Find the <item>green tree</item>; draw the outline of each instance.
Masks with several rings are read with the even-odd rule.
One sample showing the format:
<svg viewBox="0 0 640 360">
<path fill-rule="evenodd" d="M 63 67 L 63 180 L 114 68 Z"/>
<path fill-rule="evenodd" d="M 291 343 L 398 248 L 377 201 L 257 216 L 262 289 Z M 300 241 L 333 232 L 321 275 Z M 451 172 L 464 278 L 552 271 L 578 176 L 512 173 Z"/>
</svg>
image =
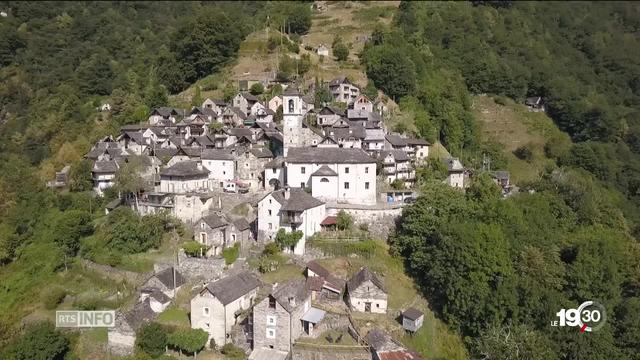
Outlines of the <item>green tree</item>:
<svg viewBox="0 0 640 360">
<path fill-rule="evenodd" d="M 405 186 L 405 182 L 403 180 L 399 179 L 396 179 L 390 183 L 391 187 L 396 190 L 402 190 L 406 188 Z"/>
<path fill-rule="evenodd" d="M 262 83 L 259 82 L 254 84 L 253 84 L 249 90 L 252 95 L 260 95 L 264 93 L 264 85 L 263 87 Z"/>
<path fill-rule="evenodd" d="M 466 190 L 466 195 L 468 199 L 476 201 L 485 202 L 495 200 L 499 198 L 501 194 L 501 190 L 500 188 L 493 179 L 488 173 L 484 172 L 479 174 L 473 178 L 470 186 Z"/>
<path fill-rule="evenodd" d="M 348 58 L 349 53 L 349 49 L 344 43 L 340 42 L 335 45 L 332 50 L 334 55 L 338 61 L 346 61 Z"/>
<path fill-rule="evenodd" d="M 373 47 L 367 50 L 364 58 L 364 62 L 368 78 L 374 82 L 384 93 L 395 99 L 399 99 L 403 96 L 410 94 L 416 89 L 416 67 L 410 58 L 402 51 L 387 45 Z"/>
<path fill-rule="evenodd" d="M 328 87 L 325 85 L 317 82 L 316 84 L 316 88 L 314 101 L 315 105 L 316 108 L 320 108 L 323 104 L 329 104 L 333 101 L 333 97 Z"/>
<path fill-rule="evenodd" d="M 170 346 L 180 351 L 180 353 L 184 352 L 195 355 L 204 348 L 208 339 L 208 333 L 201 329 L 180 329 L 168 335 L 167 341 Z"/>
<path fill-rule="evenodd" d="M 27 328 L 24 334 L 4 350 L 2 358 L 6 359 L 25 360 L 60 360 L 64 359 L 70 349 L 70 342 L 64 335 L 54 328 L 52 324 L 47 322 L 35 324 Z"/>
<path fill-rule="evenodd" d="M 137 332 L 135 346 L 149 355 L 154 358 L 156 358 L 164 354 L 167 344 L 167 339 L 166 330 L 160 325 L 156 323 L 150 323 L 142 326 Z"/>
<path fill-rule="evenodd" d="M 557 349 L 554 351 L 554 344 L 542 334 L 525 326 L 520 325 L 518 326 L 509 326 L 505 327 L 497 326 L 492 327 L 486 330 L 477 341 L 475 345 L 475 351 L 478 357 L 487 359 L 506 360 L 527 359 L 534 360 L 559 359 Z"/>
<path fill-rule="evenodd" d="M 288 249 L 293 249 L 297 244 L 303 235 L 303 231 L 297 231 L 287 232 L 281 227 L 276 234 L 275 242 L 281 250 Z"/>
<path fill-rule="evenodd" d="M 80 240 L 84 237 L 92 234 L 93 230 L 92 218 L 88 212 L 80 210 L 68 210 L 57 215 L 54 223 L 51 229 L 51 238 L 61 249 L 65 256 L 65 270 L 67 266 L 67 258 L 75 256 L 80 248 Z"/>
<path fill-rule="evenodd" d="M 92 168 L 91 161 L 85 160 L 79 162 L 72 165 L 69 174 L 69 187 L 71 191 L 79 192 L 84 191 L 88 191 L 92 189 L 93 185 L 92 174 L 91 176 Z"/>
<path fill-rule="evenodd" d="M 368 81 L 363 91 L 363 94 L 368 97 L 371 101 L 375 101 L 378 95 L 378 91 L 373 82 L 374 81 Z"/>
<path fill-rule="evenodd" d="M 342 210 L 338 212 L 336 222 L 337 228 L 340 230 L 350 230 L 352 227 L 354 222 L 352 216 L 343 210 Z"/>
<path fill-rule="evenodd" d="M 200 86 L 196 86 L 195 89 L 193 97 L 192 95 L 191 104 L 193 106 L 198 106 L 196 107 L 202 106 L 203 100 Z"/>
</svg>

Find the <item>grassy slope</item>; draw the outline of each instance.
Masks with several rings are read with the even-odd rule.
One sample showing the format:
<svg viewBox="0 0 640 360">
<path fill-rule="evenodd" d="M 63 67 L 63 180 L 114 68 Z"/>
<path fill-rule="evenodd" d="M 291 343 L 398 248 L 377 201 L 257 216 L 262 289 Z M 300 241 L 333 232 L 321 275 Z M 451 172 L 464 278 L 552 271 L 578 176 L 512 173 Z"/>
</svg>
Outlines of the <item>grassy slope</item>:
<svg viewBox="0 0 640 360">
<path fill-rule="evenodd" d="M 447 328 L 445 324 L 435 317 L 426 300 L 420 294 L 413 281 L 404 271 L 404 267 L 400 259 L 389 256 L 387 244 L 381 243 L 373 257 L 369 259 L 359 258 L 341 257 L 319 260 L 320 263 L 342 278 L 347 279 L 358 271 L 363 266 L 367 266 L 381 276 L 389 294 L 389 298 L 387 315 L 353 313 L 354 318 L 361 333 L 365 333 L 374 327 L 379 327 L 383 328 L 406 345 L 421 353 L 425 359 L 467 359 L 468 355 L 459 335 Z M 425 320 L 423 328 L 412 337 L 405 335 L 400 323 L 396 319 L 402 310 L 410 306 L 416 307 L 425 313 Z"/>
<path fill-rule="evenodd" d="M 484 96 L 474 96 L 473 101 L 473 110 L 475 118 L 481 126 L 481 132 L 483 139 L 490 139 L 503 145 L 508 161 L 507 169 L 511 174 L 512 182 L 528 181 L 537 179 L 545 166 L 552 164 L 553 160 L 546 158 L 544 154 L 544 146 L 547 140 L 553 137 L 563 137 L 570 141 L 567 135 L 561 132 L 547 115 L 541 112 L 529 112 L 524 105 L 518 104 L 509 99 L 500 99 L 505 105 L 497 104 L 492 97 Z M 525 145 L 529 146 L 533 151 L 534 156 L 533 161 L 528 162 L 518 159 L 512 152 L 519 147 Z"/>
</svg>

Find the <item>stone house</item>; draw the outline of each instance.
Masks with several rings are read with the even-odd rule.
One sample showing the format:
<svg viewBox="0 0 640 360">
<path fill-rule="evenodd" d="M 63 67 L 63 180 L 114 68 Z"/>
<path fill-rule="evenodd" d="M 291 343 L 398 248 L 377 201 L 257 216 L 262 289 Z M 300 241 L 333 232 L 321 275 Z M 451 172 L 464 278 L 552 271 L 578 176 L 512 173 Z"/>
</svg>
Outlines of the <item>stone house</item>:
<svg viewBox="0 0 640 360">
<path fill-rule="evenodd" d="M 306 266 L 307 287 L 311 292 L 312 300 L 316 301 L 327 300 L 341 300 L 345 285 L 345 281 L 336 277 L 314 260 L 307 263 Z"/>
<path fill-rule="evenodd" d="M 350 125 L 345 127 L 329 127 L 324 129 L 326 136 L 331 138 L 337 143 L 338 147 L 343 148 L 362 148 L 362 143 L 366 136 L 364 127 L 357 125 Z"/>
<path fill-rule="evenodd" d="M 236 241 L 231 239 L 231 231 L 228 220 L 221 214 L 214 213 L 202 217 L 200 220 L 195 223 L 193 228 L 194 238 L 199 243 L 208 247 L 206 254 L 206 256 L 216 256 L 220 255 L 225 247 L 230 246 Z"/>
<path fill-rule="evenodd" d="M 421 355 L 414 351 L 409 350 L 406 348 L 399 342 L 395 340 L 387 333 L 379 329 L 373 329 L 366 335 L 365 340 L 369 345 L 372 356 L 372 360 L 422 360 Z"/>
<path fill-rule="evenodd" d="M 328 57 L 329 55 L 329 48 L 327 47 L 323 44 L 322 44 L 316 48 L 316 52 L 318 56 L 323 56 Z"/>
<path fill-rule="evenodd" d="M 212 186 L 222 188 L 225 181 L 230 181 L 235 179 L 235 159 L 231 152 L 223 149 L 206 149 L 202 151 L 201 156 L 203 167 L 209 170 L 209 179 L 213 180 L 212 182 Z"/>
<path fill-rule="evenodd" d="M 346 284 L 349 307 L 354 311 L 376 313 L 386 313 L 388 296 L 381 280 L 366 267 L 364 267 L 354 275 Z"/>
<path fill-rule="evenodd" d="M 320 110 L 316 111 L 316 121 L 319 126 L 323 127 L 328 126 L 332 126 L 342 117 L 346 116 L 345 112 L 341 109 L 336 107 L 330 106 L 323 106 Z"/>
<path fill-rule="evenodd" d="M 277 112 L 278 108 L 283 105 L 283 100 L 281 96 L 277 95 L 270 99 L 268 103 L 268 108 L 274 112 L 274 113 Z"/>
<path fill-rule="evenodd" d="M 156 318 L 157 314 L 151 307 L 149 298 L 145 300 L 136 304 L 133 309 L 125 313 L 118 311 L 116 313 L 115 326 L 107 329 L 108 338 L 107 343 L 107 351 L 111 354 L 121 356 L 125 356 L 133 354 L 135 345 L 136 335 L 136 331 L 143 325 L 152 321 Z"/>
<path fill-rule="evenodd" d="M 313 197 L 330 202 L 372 205 L 376 203 L 376 160 L 360 149 L 334 148 L 291 148 L 285 160 L 287 171 L 286 176 L 288 186 L 304 188 L 311 187 Z"/>
<path fill-rule="evenodd" d="M 228 107 L 227 103 L 222 100 L 214 99 L 207 98 L 207 99 L 203 101 L 202 108 L 210 109 L 220 116 L 224 110 Z"/>
<path fill-rule="evenodd" d="M 330 81 L 329 85 L 329 89 L 332 94 L 334 101 L 339 102 L 350 104 L 354 102 L 356 98 L 360 95 L 360 89 L 349 81 L 345 76 L 341 76 L 334 79 Z"/>
<path fill-rule="evenodd" d="M 400 150 L 390 150 L 388 151 L 382 151 L 379 157 L 383 164 L 383 173 L 386 179 L 389 184 L 396 180 L 402 180 L 405 186 L 411 186 L 415 178 L 415 171 L 410 163 L 410 159 L 404 151 Z"/>
<path fill-rule="evenodd" d="M 230 341 L 231 327 L 237 323 L 238 314 L 252 307 L 261 283 L 257 276 L 249 272 L 244 271 L 236 275 L 229 276 L 208 284 L 191 300 L 191 328 L 196 329 L 201 329 L 209 333 L 209 339 L 214 341 L 219 348 Z"/>
<path fill-rule="evenodd" d="M 274 158 L 273 154 L 270 150 L 263 147 L 253 147 L 248 149 L 244 147 L 238 149 L 236 156 L 236 178 L 245 184 L 249 184 L 251 189 L 256 190 L 263 186 L 263 172 L 266 164 Z"/>
<path fill-rule="evenodd" d="M 235 127 L 243 125 L 245 120 L 247 119 L 247 115 L 239 108 L 234 106 L 229 106 L 223 111 L 222 116 L 222 120 L 224 125 Z"/>
<path fill-rule="evenodd" d="M 420 164 L 425 162 L 429 155 L 430 143 L 423 139 L 418 139 L 410 138 L 406 140 L 409 148 L 411 149 L 409 153 L 413 158 L 415 162 Z"/>
<path fill-rule="evenodd" d="M 303 255 L 305 250 L 306 239 L 321 230 L 320 223 L 325 216 L 326 210 L 323 202 L 313 197 L 300 188 L 285 188 L 280 190 L 274 191 L 267 195 L 258 202 L 258 221 L 257 225 L 258 235 L 258 241 L 265 242 L 274 241 L 277 231 L 281 228 L 288 232 L 297 231 L 302 231 L 303 235 L 293 249 L 286 249 L 286 251 L 291 252 L 297 255 Z"/>
<path fill-rule="evenodd" d="M 102 161 L 96 161 L 93 166 L 92 169 L 93 191 L 99 196 L 103 196 L 106 189 L 112 187 L 114 184 L 116 172 L 117 172 L 120 166 L 115 160 L 106 160 Z"/>
<path fill-rule="evenodd" d="M 264 165 L 264 188 L 272 191 L 274 190 L 278 190 L 285 184 L 284 174 L 285 176 L 284 158 L 280 157 L 275 158 Z"/>
<path fill-rule="evenodd" d="M 155 272 L 141 287 L 145 289 L 157 289 L 169 298 L 174 298 L 178 290 L 187 282 L 179 271 L 175 269 L 175 281 L 174 278 L 174 267 L 167 267 Z"/>
<path fill-rule="evenodd" d="M 218 121 L 219 113 L 211 107 L 193 107 L 190 113 L 190 119 L 193 120 L 197 117 L 201 117 L 207 124 Z"/>
<path fill-rule="evenodd" d="M 365 126 L 365 137 L 362 142 L 362 148 L 371 154 L 371 153 L 383 150 L 385 142 L 385 133 L 383 129 L 379 127 L 367 124 Z"/>
<path fill-rule="evenodd" d="M 465 188 L 465 169 L 459 159 L 455 158 L 450 158 L 445 160 L 447 165 L 448 171 L 448 177 L 444 180 L 449 186 L 457 188 Z"/>
<path fill-rule="evenodd" d="M 172 194 L 172 215 L 184 222 L 188 224 L 193 224 L 199 220 L 205 214 L 210 212 L 214 208 L 220 208 L 220 197 L 210 193 L 185 193 L 183 194 Z"/>
<path fill-rule="evenodd" d="M 209 182 L 209 171 L 199 162 L 190 160 L 177 163 L 170 167 L 164 169 L 160 171 L 160 191 L 164 192 L 181 194 L 206 190 L 210 189 Z"/>
<path fill-rule="evenodd" d="M 352 109 L 354 110 L 361 111 L 366 113 L 370 113 L 374 111 L 374 106 L 371 100 L 367 99 L 369 98 L 363 94 L 359 94 L 355 99 L 352 105 Z"/>
<path fill-rule="evenodd" d="M 177 119 L 178 119 L 184 116 L 184 110 L 168 107 L 160 107 L 152 110 L 149 116 L 148 120 L 151 125 L 155 125 L 163 121 L 169 121 L 172 123 L 176 123 Z"/>
<path fill-rule="evenodd" d="M 259 99 L 255 96 L 247 92 L 239 92 L 232 100 L 232 106 L 237 108 L 241 111 L 246 115 L 251 114 L 251 109 L 256 102 L 259 102 Z"/>
<path fill-rule="evenodd" d="M 275 286 L 269 295 L 253 307 L 253 328 L 254 350 L 261 349 L 270 349 L 287 353 L 291 352 L 293 344 L 304 332 L 304 325 L 302 319 L 304 315 L 311 307 L 311 297 L 304 280 L 298 279 L 282 285 Z"/>
<path fill-rule="evenodd" d="M 411 151 L 407 143 L 407 139 L 398 135 L 394 134 L 387 134 L 385 137 L 385 141 L 384 150 L 401 150 L 406 152 Z"/>
<path fill-rule="evenodd" d="M 148 299 L 151 309 L 156 313 L 161 313 L 169 306 L 171 302 L 171 298 L 164 293 L 160 289 L 154 288 L 144 288 L 140 290 L 140 295 L 139 300 L 140 302 L 144 301 Z"/>
<path fill-rule="evenodd" d="M 118 143 L 120 148 L 125 150 L 129 153 L 136 155 L 142 155 L 148 153 L 149 144 L 151 140 L 145 139 L 142 132 L 131 132 L 127 131 L 118 136 L 116 140 Z"/>
</svg>

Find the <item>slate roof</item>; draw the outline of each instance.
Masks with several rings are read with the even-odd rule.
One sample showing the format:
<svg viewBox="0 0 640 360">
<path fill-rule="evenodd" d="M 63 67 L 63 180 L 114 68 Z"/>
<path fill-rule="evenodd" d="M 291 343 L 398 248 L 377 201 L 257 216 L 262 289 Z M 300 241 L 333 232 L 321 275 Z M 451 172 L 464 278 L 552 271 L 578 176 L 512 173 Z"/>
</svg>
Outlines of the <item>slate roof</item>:
<svg viewBox="0 0 640 360">
<path fill-rule="evenodd" d="M 402 350 L 404 348 L 397 342 L 387 333 L 382 330 L 376 328 L 369 331 L 369 332 L 365 337 L 366 342 L 377 352 L 393 351 Z"/>
<path fill-rule="evenodd" d="M 225 160 L 232 161 L 234 160 L 234 156 L 227 150 L 219 149 L 203 149 L 202 152 L 201 156 L 202 160 Z"/>
<path fill-rule="evenodd" d="M 244 218 L 240 218 L 238 219 L 233 221 L 233 223 L 235 226 L 237 230 L 242 231 L 246 230 L 250 228 L 250 225 L 248 221 Z"/>
<path fill-rule="evenodd" d="M 125 321 L 134 331 L 140 328 L 144 324 L 152 321 L 156 316 L 156 314 L 151 308 L 149 299 L 145 299 L 145 300 L 136 304 L 133 309 L 123 315 Z"/>
<path fill-rule="evenodd" d="M 109 148 L 117 148 L 119 144 L 112 142 L 98 142 L 94 147 L 85 157 L 89 159 L 93 160 L 97 159 L 100 155 L 104 154 Z"/>
<path fill-rule="evenodd" d="M 239 137 L 245 136 L 251 139 L 253 135 L 253 132 L 248 128 L 229 128 L 231 129 L 227 129 L 227 134 Z"/>
<path fill-rule="evenodd" d="M 311 176 L 337 176 L 337 173 L 326 165 L 323 165 L 317 170 L 313 173 L 312 172 Z"/>
<path fill-rule="evenodd" d="M 254 102 L 258 102 L 260 100 L 255 96 L 253 95 L 248 92 L 241 92 L 241 94 L 246 100 Z"/>
<path fill-rule="evenodd" d="M 229 107 L 229 111 L 230 111 L 236 114 L 241 120 L 245 120 L 247 117 L 247 116 L 240 108 L 236 107 Z"/>
<path fill-rule="evenodd" d="M 228 223 L 224 217 L 217 214 L 209 214 L 211 215 L 203 216 L 201 220 L 203 221 L 213 229 L 214 229 L 228 225 Z"/>
<path fill-rule="evenodd" d="M 157 288 L 155 287 L 151 287 L 153 288 L 146 288 L 141 290 L 141 292 L 146 293 L 148 293 L 150 297 L 163 304 L 169 303 L 168 302 L 172 299 L 169 297 Z"/>
<path fill-rule="evenodd" d="M 348 139 L 352 138 L 357 139 L 363 139 L 366 137 L 366 133 L 364 127 L 355 125 L 357 126 L 341 127 L 335 127 L 327 129 L 326 131 L 329 135 L 335 139 Z M 333 135 L 330 134 L 333 133 Z"/>
<path fill-rule="evenodd" d="M 209 174 L 209 172 L 206 168 L 202 167 L 200 170 L 198 167 L 198 162 L 189 160 L 177 163 L 172 166 L 168 168 L 163 169 L 159 174 L 166 176 L 186 177 L 193 176 L 205 176 Z"/>
<path fill-rule="evenodd" d="M 448 171 L 453 172 L 462 172 L 464 171 L 464 167 L 458 158 L 450 158 L 446 160 L 448 168 Z"/>
<path fill-rule="evenodd" d="M 306 281 L 303 279 L 296 279 L 279 286 L 274 290 L 272 290 L 272 295 L 285 310 L 290 313 L 297 307 L 302 306 L 304 302 L 310 295 L 310 294 L 306 286 Z M 295 301 L 293 303 L 289 300 Z"/>
<path fill-rule="evenodd" d="M 288 154 L 285 160 L 289 163 L 339 163 L 343 164 L 348 163 L 375 163 L 374 159 L 361 149 L 351 148 L 329 148 L 309 147 L 305 148 L 293 147 L 288 150 Z"/>
<path fill-rule="evenodd" d="M 210 108 L 194 107 L 191 112 L 191 114 L 200 114 L 208 117 L 211 116 L 212 118 L 216 118 L 217 117 L 217 113 L 212 109 Z"/>
<path fill-rule="evenodd" d="M 407 138 L 406 141 L 408 145 L 419 146 L 426 146 L 430 145 L 430 143 L 424 139 Z"/>
<path fill-rule="evenodd" d="M 409 158 L 406 153 L 402 150 L 388 150 L 386 151 L 382 151 L 380 154 L 383 159 L 390 154 L 394 157 L 395 162 L 409 161 Z"/>
<path fill-rule="evenodd" d="M 169 289 L 173 289 L 173 267 L 169 267 L 159 272 L 154 275 L 161 283 Z M 186 281 L 180 272 L 177 269 L 175 272 L 175 281 L 176 287 L 179 287 L 186 283 Z"/>
<path fill-rule="evenodd" d="M 385 139 L 393 146 L 403 147 L 407 145 L 407 143 L 406 139 L 394 134 L 386 134 Z"/>
<path fill-rule="evenodd" d="M 410 307 L 403 312 L 403 316 L 407 318 L 412 320 L 416 320 L 422 316 L 423 316 L 423 313 L 420 311 L 412 307 Z"/>
<path fill-rule="evenodd" d="M 180 146 L 180 151 L 190 158 L 199 158 L 203 149 L 202 149 L 198 147 Z"/>
<path fill-rule="evenodd" d="M 96 161 L 94 164 L 92 171 L 95 173 L 115 173 L 118 169 L 118 165 L 115 160 L 110 160 L 108 161 Z"/>
<path fill-rule="evenodd" d="M 330 272 L 325 268 L 319 264 L 314 260 L 310 261 L 306 264 L 307 268 L 316 274 L 322 277 L 326 277 L 330 275 Z"/>
<path fill-rule="evenodd" d="M 344 83 L 352 84 L 348 81 L 348 80 L 346 76 L 339 76 L 330 81 L 329 86 L 330 87 L 332 87 L 340 85 Z"/>
<path fill-rule="evenodd" d="M 324 106 L 323 108 L 318 111 L 315 111 L 319 114 L 324 115 L 337 114 L 335 115 L 345 116 L 345 111 L 340 108 L 328 105 L 329 106 Z"/>
<path fill-rule="evenodd" d="M 384 292 L 386 293 L 386 291 L 381 280 L 373 273 L 366 267 L 363 267 L 360 271 L 353 276 L 347 283 L 347 288 L 349 291 L 353 291 L 365 282 L 369 280 Z"/>
<path fill-rule="evenodd" d="M 265 164 L 265 168 L 283 168 L 284 166 L 284 158 L 280 156 L 277 157 L 270 161 Z"/>
<path fill-rule="evenodd" d="M 291 85 L 286 88 L 283 94 L 283 95 L 288 96 L 299 96 L 301 95 L 299 91 L 295 86 Z"/>
<path fill-rule="evenodd" d="M 245 271 L 235 275 L 226 277 L 217 281 L 210 283 L 205 288 L 218 299 L 223 305 L 227 305 L 244 295 L 259 287 L 261 284 L 260 280 L 252 273 Z"/>
<path fill-rule="evenodd" d="M 285 189 L 282 189 L 274 191 L 262 198 L 261 200 L 265 198 L 270 195 L 277 201 L 281 204 L 281 210 L 290 211 L 303 211 L 307 209 L 313 208 L 325 203 L 313 197 L 302 189 L 298 188 L 290 188 L 290 194 L 289 199 L 285 199 L 284 195 Z"/>
<path fill-rule="evenodd" d="M 306 284 L 307 288 L 311 291 L 321 291 L 323 287 L 324 283 L 324 282 L 323 278 L 319 277 L 307 277 Z"/>
<path fill-rule="evenodd" d="M 157 157 L 172 157 L 176 155 L 180 150 L 179 149 L 167 148 L 161 148 L 159 149 L 155 149 L 154 154 Z"/>
<path fill-rule="evenodd" d="M 250 151 L 252 154 L 258 158 L 273 158 L 273 154 L 269 149 L 263 148 L 252 148 Z"/>
</svg>

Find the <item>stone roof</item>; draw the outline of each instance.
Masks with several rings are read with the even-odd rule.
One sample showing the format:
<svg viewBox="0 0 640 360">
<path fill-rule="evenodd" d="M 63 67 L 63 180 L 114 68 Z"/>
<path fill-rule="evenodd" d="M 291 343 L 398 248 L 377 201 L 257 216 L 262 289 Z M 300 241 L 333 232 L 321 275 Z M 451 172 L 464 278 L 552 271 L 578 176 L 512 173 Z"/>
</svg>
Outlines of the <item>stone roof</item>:
<svg viewBox="0 0 640 360">
<path fill-rule="evenodd" d="M 92 171 L 95 173 L 115 173 L 118 169 L 119 167 L 115 160 L 110 160 L 108 161 L 96 161 L 94 164 Z"/>
<path fill-rule="evenodd" d="M 409 158 L 407 154 L 402 150 L 388 150 L 386 151 L 382 151 L 380 154 L 383 159 L 389 155 L 390 154 L 391 154 L 396 162 L 401 161 L 399 162 L 405 161 L 409 161 Z"/>
<path fill-rule="evenodd" d="M 248 128 L 231 128 L 227 130 L 227 134 L 232 135 L 238 137 L 247 136 L 250 140 L 253 136 L 253 132 Z"/>
<path fill-rule="evenodd" d="M 350 84 L 351 84 L 347 78 L 346 76 L 339 76 L 330 81 L 329 86 L 332 87 L 340 85 L 345 83 Z"/>
<path fill-rule="evenodd" d="M 273 158 L 273 154 L 269 149 L 263 148 L 252 148 L 250 151 L 252 154 L 258 158 Z"/>
<path fill-rule="evenodd" d="M 350 292 L 354 290 L 359 287 L 363 283 L 369 280 L 384 292 L 386 293 L 386 291 L 381 280 L 373 273 L 366 267 L 363 267 L 360 271 L 353 276 L 347 283 L 347 288 Z"/>
<path fill-rule="evenodd" d="M 205 288 L 220 301 L 223 305 L 227 305 L 244 295 L 259 287 L 261 283 L 257 276 L 247 271 L 245 271 L 235 275 L 226 277 L 217 281 L 210 283 Z"/>
<path fill-rule="evenodd" d="M 410 307 L 403 312 L 403 316 L 407 318 L 412 320 L 416 320 L 422 316 L 423 316 L 423 313 L 420 311 L 412 307 Z"/>
<path fill-rule="evenodd" d="M 241 92 L 241 94 L 246 100 L 254 102 L 258 102 L 259 100 L 257 97 L 248 92 Z"/>
<path fill-rule="evenodd" d="M 196 161 L 189 160 L 185 161 L 179 162 L 168 168 L 163 169 L 160 173 L 161 175 L 166 176 L 186 177 L 195 176 L 206 176 L 210 173 L 206 168 L 200 167 Z"/>
<path fill-rule="evenodd" d="M 126 322 L 134 331 L 138 329 L 144 324 L 152 321 L 156 316 L 156 314 L 151 308 L 149 299 L 145 299 L 145 300 L 136 304 L 133 309 L 123 315 Z"/>
<path fill-rule="evenodd" d="M 247 116 L 240 108 L 236 107 L 229 107 L 228 110 L 229 111 L 236 114 L 241 120 L 245 120 L 247 117 Z"/>
<path fill-rule="evenodd" d="M 313 173 L 312 172 L 311 176 L 337 176 L 337 173 L 326 165 L 323 165 L 317 170 Z"/>
<path fill-rule="evenodd" d="M 323 287 L 324 283 L 323 277 L 319 277 L 315 276 L 316 277 L 307 277 L 306 281 L 306 285 L 309 291 L 321 291 Z"/>
<path fill-rule="evenodd" d="M 242 231 L 246 230 L 250 228 L 250 225 L 248 221 L 244 218 L 240 218 L 233 221 L 233 223 L 238 231 Z"/>
<path fill-rule="evenodd" d="M 288 150 L 288 154 L 285 160 L 289 163 L 339 163 L 343 164 L 350 163 L 375 163 L 374 159 L 361 149 L 351 148 L 329 148 L 309 147 L 305 148 L 293 147 Z"/>
<path fill-rule="evenodd" d="M 159 272 L 154 275 L 161 283 L 169 289 L 173 289 L 173 267 L 169 267 Z M 176 288 L 181 286 L 186 283 L 185 279 L 177 269 L 175 272 L 175 282 Z"/>
<path fill-rule="evenodd" d="M 284 166 L 284 158 L 280 156 L 277 157 L 270 161 L 265 164 L 265 168 L 283 168 Z"/>
<path fill-rule="evenodd" d="M 155 149 L 153 154 L 157 157 L 172 157 L 176 155 L 180 150 L 179 149 L 169 148 L 162 148 L 158 149 Z"/>
<path fill-rule="evenodd" d="M 318 114 L 323 115 L 327 115 L 334 114 L 342 116 L 345 116 L 345 111 L 340 108 L 328 105 L 323 107 L 318 111 L 316 111 Z"/>
<path fill-rule="evenodd" d="M 385 139 L 393 146 L 403 147 L 407 145 L 407 143 L 406 139 L 401 137 L 398 135 L 391 134 L 386 134 Z"/>
<path fill-rule="evenodd" d="M 306 264 L 307 268 L 316 274 L 322 277 L 326 277 L 330 275 L 330 272 L 325 268 L 319 264 L 314 260 L 310 261 Z"/>
<path fill-rule="evenodd" d="M 227 150 L 217 149 L 203 149 L 202 152 L 201 156 L 202 160 L 224 160 L 233 161 L 234 159 L 233 155 L 228 151 Z"/>
<path fill-rule="evenodd" d="M 180 146 L 180 151 L 178 152 L 182 152 L 185 155 L 191 158 L 199 158 L 203 149 L 202 149 L 198 147 Z"/>
<path fill-rule="evenodd" d="M 206 216 L 204 216 L 200 219 L 203 221 L 213 229 L 214 229 L 228 225 L 228 223 L 224 217 L 220 215 L 214 213 Z"/>
<path fill-rule="evenodd" d="M 453 172 L 462 172 L 464 171 L 464 167 L 458 158 L 450 158 L 446 160 L 448 168 L 448 171 Z"/>
<path fill-rule="evenodd" d="M 424 139 L 408 138 L 406 141 L 408 145 L 419 146 L 426 146 L 430 145 L 430 143 Z"/>
<path fill-rule="evenodd" d="M 369 331 L 369 332 L 365 337 L 366 342 L 377 352 L 394 351 L 403 349 L 404 348 L 387 333 L 382 330 L 376 328 Z"/>
<path fill-rule="evenodd" d="M 306 286 L 306 281 L 303 279 L 297 279 L 276 287 L 271 294 L 286 311 L 290 313 L 297 307 L 302 306 L 305 301 L 310 295 L 310 294 Z"/>
<path fill-rule="evenodd" d="M 335 139 L 347 139 L 351 138 L 358 139 L 363 139 L 366 137 L 366 133 L 364 127 L 355 125 L 356 126 L 342 127 L 336 127 L 328 128 L 326 131 L 329 135 Z"/>
<path fill-rule="evenodd" d="M 307 263 L 307 268 L 319 276 L 322 280 L 322 285 L 338 291 L 338 292 L 342 292 L 345 285 L 345 281 L 337 277 L 330 273 L 327 269 L 323 267 L 315 261 L 311 261 Z"/>
<path fill-rule="evenodd" d="M 192 137 L 192 143 L 195 142 L 196 142 L 202 146 L 204 147 L 208 146 L 212 146 L 215 144 L 214 143 L 209 136 L 204 135 L 202 136 L 198 136 Z"/>
<path fill-rule="evenodd" d="M 146 288 L 141 290 L 142 293 L 148 293 L 150 297 L 163 304 L 170 302 L 171 298 L 169 297 L 156 287 L 151 287 L 153 288 Z"/>
<path fill-rule="evenodd" d="M 295 86 L 291 85 L 286 88 L 283 94 L 285 96 L 300 96 L 301 94 L 297 88 Z"/>
<path fill-rule="evenodd" d="M 286 189 L 282 189 L 272 192 L 271 194 L 277 202 L 278 201 L 281 205 L 281 210 L 288 211 L 302 211 L 322 205 L 325 203 L 313 197 L 302 189 L 298 188 L 289 188 L 289 199 L 285 199 L 285 194 Z"/>
</svg>

